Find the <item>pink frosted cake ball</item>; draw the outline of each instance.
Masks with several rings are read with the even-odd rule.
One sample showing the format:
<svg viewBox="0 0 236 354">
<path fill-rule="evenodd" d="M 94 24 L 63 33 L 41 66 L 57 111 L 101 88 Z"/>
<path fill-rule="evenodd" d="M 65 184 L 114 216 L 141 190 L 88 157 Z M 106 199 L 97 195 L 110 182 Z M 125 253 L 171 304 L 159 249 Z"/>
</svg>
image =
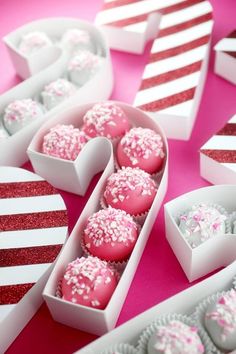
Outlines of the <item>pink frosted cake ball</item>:
<svg viewBox="0 0 236 354">
<path fill-rule="evenodd" d="M 205 351 L 204 346 L 197 332 L 197 328 L 193 326 L 189 326 L 177 320 L 172 320 L 166 325 L 162 325 L 158 326 L 154 334 L 150 338 L 148 344 L 147 354 L 184 354 L 203 354 Z"/>
<path fill-rule="evenodd" d="M 59 124 L 52 128 L 51 128 L 49 132 L 43 137 L 42 151 L 44 154 L 63 159 L 70 160 L 75 160 L 82 149 L 85 145 L 87 141 L 86 135 L 81 131 L 77 128 L 72 125 L 61 125 Z"/>
<path fill-rule="evenodd" d="M 85 84 L 90 78 L 96 74 L 99 69 L 102 62 L 102 57 L 98 56 L 94 54 L 89 51 L 84 50 L 80 50 L 69 62 L 68 67 L 68 71 L 69 79 L 75 84 L 81 86 Z"/>
<path fill-rule="evenodd" d="M 38 31 L 34 31 L 36 32 L 31 32 L 24 35 L 21 40 L 18 48 L 21 53 L 27 56 L 29 56 L 37 52 L 41 49 L 52 45 L 53 44 L 51 40 L 46 34 L 46 33 Z"/>
<path fill-rule="evenodd" d="M 14 134 L 20 130 L 27 125 L 35 121 L 40 118 L 44 115 L 44 110 L 42 106 L 37 102 L 29 98 L 29 99 L 16 100 L 10 103 L 5 109 L 3 117 L 3 122 L 5 127 L 10 134 Z"/>
<path fill-rule="evenodd" d="M 130 130 L 120 141 L 117 148 L 117 161 L 120 166 L 129 167 L 138 167 L 151 174 L 159 171 L 162 167 L 165 155 L 163 149 L 163 142 L 161 136 L 152 130 L 147 128 L 138 127 Z"/>
<path fill-rule="evenodd" d="M 112 139 L 117 138 L 124 135 L 130 128 L 130 124 L 126 115 L 122 109 L 118 106 L 112 102 L 107 101 L 105 102 L 101 102 L 96 104 L 87 112 L 83 118 L 84 124 L 82 130 L 91 138 L 99 136 L 103 136 Z"/>
<path fill-rule="evenodd" d="M 127 260 L 135 245 L 139 231 L 138 225 L 134 221 L 132 217 L 124 211 L 112 208 L 111 208 L 101 210 L 89 217 L 84 230 L 83 242 L 85 247 L 91 255 L 95 256 L 107 261 L 122 261 Z"/>
<path fill-rule="evenodd" d="M 139 168 L 135 168 L 127 167 L 128 168 L 123 168 L 117 172 L 112 174 L 108 179 L 105 188 L 104 195 L 104 199 L 107 205 L 117 209 L 123 210 L 130 214 L 135 216 L 147 212 L 150 208 L 155 197 L 157 190 L 156 184 L 149 174 Z"/>
<path fill-rule="evenodd" d="M 89 257 L 87 258 L 81 257 L 68 264 L 65 273 L 63 277 L 61 286 L 62 298 L 73 303 L 98 309 L 104 309 L 108 303 L 118 283 L 118 277 L 114 268 L 110 266 L 106 262 L 94 257 Z"/>
<path fill-rule="evenodd" d="M 61 39 L 61 45 L 69 51 L 71 52 L 75 52 L 79 50 L 86 50 L 93 51 L 94 47 L 89 32 L 85 30 L 77 28 L 71 28 L 66 31 L 63 35 Z"/>
<path fill-rule="evenodd" d="M 232 289 L 224 294 L 220 296 L 216 302 L 209 304 L 205 316 L 205 326 L 214 344 L 220 348 L 225 352 L 226 351 L 236 350 L 236 290 Z"/>
<path fill-rule="evenodd" d="M 72 96 L 76 93 L 77 89 L 75 85 L 72 84 L 72 83 L 65 79 L 60 78 L 45 86 L 41 94 L 43 101 L 44 106 L 49 110 L 53 108 L 64 101 L 66 99 Z"/>
</svg>

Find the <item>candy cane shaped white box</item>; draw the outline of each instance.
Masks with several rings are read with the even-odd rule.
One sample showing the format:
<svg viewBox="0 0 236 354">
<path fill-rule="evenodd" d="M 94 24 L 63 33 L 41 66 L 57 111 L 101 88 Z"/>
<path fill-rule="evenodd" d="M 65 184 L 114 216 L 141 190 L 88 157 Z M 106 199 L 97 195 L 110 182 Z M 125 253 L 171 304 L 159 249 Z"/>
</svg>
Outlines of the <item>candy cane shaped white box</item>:
<svg viewBox="0 0 236 354">
<path fill-rule="evenodd" d="M 214 184 L 236 184 L 236 114 L 228 122 L 201 147 L 200 152 L 200 173 L 203 178 Z"/>
<path fill-rule="evenodd" d="M 54 319 L 60 322 L 82 330 L 101 335 L 105 333 L 114 327 L 140 259 L 154 222 L 164 197 L 167 187 L 168 165 L 168 150 L 166 140 L 159 126 L 154 122 L 143 112 L 123 103 L 117 102 L 134 125 L 150 128 L 159 133 L 162 137 L 164 142 L 166 155 L 166 161 L 155 199 L 142 227 L 137 242 L 116 288 L 108 304 L 104 310 L 100 310 L 87 307 L 65 301 L 55 296 L 59 282 L 64 273 L 67 264 L 83 253 L 80 244 L 80 240 L 83 232 L 83 228 L 88 217 L 94 212 L 100 209 L 100 200 L 106 179 L 114 171 L 114 164 L 112 146 L 110 142 L 106 138 L 103 142 L 108 142 L 110 143 L 110 156 L 106 155 L 109 159 L 106 161 L 102 158 L 103 148 L 95 154 L 87 157 L 87 166 L 85 172 L 89 180 L 91 177 L 88 172 L 89 167 L 95 160 L 100 159 L 107 165 L 100 179 L 73 230 L 67 243 L 62 252 L 45 288 L 43 295 Z M 37 166 L 37 155 L 32 155 L 32 149 L 33 145 L 31 145 L 31 161 L 34 157 L 34 166 Z M 45 160 L 44 168 L 50 168 L 50 162 Z M 84 107 L 88 109 L 88 105 Z M 78 110 L 82 109 L 78 107 Z"/>
<path fill-rule="evenodd" d="M 192 206 L 202 203 L 214 205 L 214 204 L 219 205 L 228 211 L 228 219 L 231 213 L 235 211 L 236 207 L 235 203 L 236 197 L 236 185 L 217 185 L 198 189 L 183 195 L 165 204 L 165 217 L 166 237 L 185 273 L 189 281 L 192 281 L 201 277 L 223 266 L 227 265 L 231 262 L 236 259 L 236 239 L 234 234 L 227 233 L 210 238 L 193 249 L 188 243 L 179 229 L 179 217 L 191 209 Z"/>
<path fill-rule="evenodd" d="M 214 48 L 215 52 L 215 64 L 214 69 L 215 73 L 232 83 L 236 85 L 236 30 L 234 30 L 224 38 L 217 43 Z"/>
<path fill-rule="evenodd" d="M 0 238 L 0 351 L 2 354 L 17 336 L 38 309 L 42 302 L 42 291 L 51 270 L 52 264 L 58 255 L 67 236 L 67 211 L 63 200 L 56 190 L 47 182 L 33 173 L 22 169 L 13 167 L 0 167 L 0 223 L 1 227 Z"/>
<path fill-rule="evenodd" d="M 88 23 L 73 19 L 54 18 L 50 19 L 41 20 L 26 26 L 27 30 L 40 27 L 41 22 L 44 27 L 52 30 L 54 34 L 58 33 L 72 26 L 81 27 L 91 32 L 102 59 L 99 69 L 83 86 L 79 87 L 75 94 L 62 102 L 57 106 L 48 111 L 41 117 L 12 135 L 5 139 L 1 139 L 0 165 L 6 165 L 19 166 L 27 161 L 27 157 L 26 150 L 34 134 L 39 128 L 42 123 L 49 120 L 53 115 L 67 107 L 71 107 L 75 105 L 79 102 L 86 103 L 96 100 L 103 100 L 108 98 L 112 92 L 113 84 L 113 75 L 109 49 L 104 37 L 98 29 L 92 25 Z M 1 95 L 0 102 L 1 117 L 7 105 L 16 100 L 31 98 L 42 104 L 41 93 L 45 85 L 61 77 L 64 77 L 70 54 L 66 51 L 58 47 L 53 48 L 54 53 L 50 58 L 51 64 L 47 67 L 33 76 Z M 14 32 L 8 39 L 9 44 L 15 41 L 10 37 L 18 38 L 23 30 L 19 29 Z M 99 87 L 99 90 L 95 90 L 94 87 Z M 16 52 L 17 59 L 20 55 Z M 53 49 L 47 48 L 45 50 Z"/>
<path fill-rule="evenodd" d="M 197 114 L 203 91 L 208 65 L 211 35 L 213 27 L 212 7 L 209 1 L 189 0 L 184 1 L 172 0 L 163 1 L 159 0 L 128 1 L 122 2 L 118 1 L 112 2 L 105 0 L 102 10 L 97 14 L 96 23 L 101 26 L 107 34 L 111 48 L 137 53 L 142 53 L 147 39 L 154 39 L 150 55 L 143 74 L 140 86 L 134 101 L 134 106 L 143 110 L 161 125 L 169 138 L 189 140 Z"/>
<path fill-rule="evenodd" d="M 113 346 L 120 343 L 129 343 L 130 345 L 137 346 L 138 340 L 142 331 L 152 323 L 158 316 L 167 315 L 173 313 L 179 313 L 189 315 L 193 313 L 197 305 L 205 298 L 214 293 L 226 290 L 232 288 L 232 280 L 236 273 L 236 262 L 233 263 L 217 273 L 196 285 L 191 287 L 168 299 L 156 305 L 132 319 L 81 349 L 76 352 L 76 354 L 99 354 Z"/>
</svg>

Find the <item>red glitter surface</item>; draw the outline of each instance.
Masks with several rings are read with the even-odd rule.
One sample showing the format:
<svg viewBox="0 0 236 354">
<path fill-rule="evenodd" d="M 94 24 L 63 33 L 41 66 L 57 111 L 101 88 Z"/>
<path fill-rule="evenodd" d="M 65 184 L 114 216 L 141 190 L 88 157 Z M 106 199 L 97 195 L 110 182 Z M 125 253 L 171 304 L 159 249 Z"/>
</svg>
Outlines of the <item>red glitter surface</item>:
<svg viewBox="0 0 236 354">
<path fill-rule="evenodd" d="M 208 43 L 210 39 L 210 36 L 208 35 L 202 37 L 184 44 L 176 47 L 172 48 L 159 52 L 155 53 L 151 53 L 150 57 L 149 58 L 149 63 L 155 62 L 159 60 L 161 60 L 178 55 L 196 48 Z"/>
<path fill-rule="evenodd" d="M 44 181 L 31 181 L 27 182 L 20 182 L 4 183 L 0 183 L 0 198 L 12 198 L 29 197 L 40 196 L 57 194 L 58 193 L 56 189 L 49 184 L 48 182 Z"/>
<path fill-rule="evenodd" d="M 175 70 L 169 71 L 160 75 L 154 76 L 150 78 L 144 79 L 142 82 L 139 90 L 144 90 L 161 84 L 169 82 L 193 73 L 199 71 L 201 67 L 202 61 L 198 61 L 198 62 L 193 63 Z"/>
<path fill-rule="evenodd" d="M 205 149 L 201 150 L 201 154 L 202 153 L 216 161 L 222 163 L 236 163 L 236 151 L 234 150 L 216 150 Z"/>
<path fill-rule="evenodd" d="M 34 284 L 35 283 L 26 283 L 28 284 L 10 285 L 4 286 L 0 286 L 0 305 L 14 304 L 18 303 L 25 294 L 31 289 Z"/>
<path fill-rule="evenodd" d="M 193 19 L 167 28 L 159 31 L 158 38 L 163 37 L 168 35 L 173 34 L 177 32 L 182 31 L 197 25 L 205 22 L 212 19 L 212 12 L 208 13 Z"/>
<path fill-rule="evenodd" d="M 195 91 L 195 87 L 167 97 L 155 101 L 137 107 L 145 111 L 152 112 L 156 112 L 163 109 L 167 108 L 192 99 L 194 96 Z"/>
<path fill-rule="evenodd" d="M 218 135 L 235 136 L 236 136 L 236 123 L 228 123 L 216 134 Z"/>
<path fill-rule="evenodd" d="M 0 267 L 18 266 L 23 265 L 39 264 L 48 263 L 52 263 L 55 259 L 59 253 L 63 245 L 49 245 L 47 246 L 42 246 L 32 247 L 20 248 L 4 249 L 0 250 Z"/>
<path fill-rule="evenodd" d="M 2 231 L 6 231 L 25 230 L 32 229 L 47 228 L 67 226 L 68 219 L 66 210 L 61 210 L 57 211 L 53 211 L 34 213 L 20 214 L 8 215 L 4 215 L 0 216 L 0 228 Z"/>
</svg>

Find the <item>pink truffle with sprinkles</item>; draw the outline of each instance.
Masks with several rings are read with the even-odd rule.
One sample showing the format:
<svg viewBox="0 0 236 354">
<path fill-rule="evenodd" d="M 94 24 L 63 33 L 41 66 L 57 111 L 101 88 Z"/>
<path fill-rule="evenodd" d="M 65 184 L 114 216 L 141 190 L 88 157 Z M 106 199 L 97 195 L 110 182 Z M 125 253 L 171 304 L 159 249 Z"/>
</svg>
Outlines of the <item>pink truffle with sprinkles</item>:
<svg viewBox="0 0 236 354">
<path fill-rule="evenodd" d="M 33 31 L 35 32 L 31 32 L 24 35 L 21 40 L 18 48 L 21 53 L 27 56 L 29 56 L 36 53 L 37 52 L 41 49 L 52 45 L 53 44 L 51 40 L 46 34 L 46 33 L 39 31 Z"/>
<path fill-rule="evenodd" d="M 139 232 L 139 228 L 131 216 L 124 211 L 112 208 L 101 210 L 89 217 L 84 230 L 83 241 L 85 247 L 91 255 L 95 256 L 107 261 L 123 261 L 127 260 L 135 245 Z"/>
<path fill-rule="evenodd" d="M 224 350 L 232 350 L 236 349 L 236 290 L 232 289 L 224 294 L 220 296 L 216 302 L 209 305 L 206 312 L 205 317 L 205 325 L 207 330 L 216 346 Z"/>
<path fill-rule="evenodd" d="M 120 166 L 129 167 L 138 167 L 151 174 L 157 172 L 161 169 L 165 155 L 163 149 L 163 142 L 161 136 L 152 130 L 147 128 L 138 127 L 130 130 L 120 141 L 117 148 L 117 161 Z"/>
<path fill-rule="evenodd" d="M 104 309 L 108 303 L 118 283 L 118 277 L 114 268 L 98 258 L 89 256 L 88 258 L 81 257 L 68 264 L 65 273 L 63 277 L 61 286 L 62 298 L 73 303 L 98 309 Z"/>
<path fill-rule="evenodd" d="M 68 64 L 68 71 L 69 79 L 74 83 L 77 85 L 81 86 L 85 84 L 92 76 L 96 74 L 100 67 L 103 58 L 89 51 L 85 50 L 81 50 L 73 57 L 71 59 Z"/>
<path fill-rule="evenodd" d="M 147 353 L 150 354 L 198 354 L 202 354 L 205 350 L 201 340 L 197 332 L 197 328 L 193 326 L 189 326 L 177 320 L 172 320 L 166 325 L 162 325 L 158 326 L 154 334 L 150 338 L 148 344 L 148 348 Z"/>
<path fill-rule="evenodd" d="M 93 51 L 94 49 L 91 38 L 89 32 L 83 29 L 75 28 L 69 28 L 63 35 L 61 41 L 61 45 L 65 48 L 71 52 L 75 52 L 79 50 L 86 50 Z"/>
<path fill-rule="evenodd" d="M 128 168 L 123 168 L 117 172 L 112 174 L 108 179 L 105 188 L 104 195 L 104 199 L 108 206 L 110 206 L 114 208 L 123 210 L 132 215 L 136 216 L 144 213 L 149 210 L 155 197 L 157 190 L 156 184 L 149 174 L 139 168 L 135 168 L 127 167 Z"/>
<path fill-rule="evenodd" d="M 72 96 L 76 93 L 77 89 L 75 85 L 72 84 L 72 83 L 65 79 L 60 78 L 45 86 L 41 94 L 43 101 L 43 103 L 48 110 L 52 109 L 53 108 L 64 101 L 66 99 Z"/>
<path fill-rule="evenodd" d="M 75 160 L 80 152 L 87 142 L 87 138 L 85 134 L 77 128 L 72 125 L 61 125 L 59 124 L 52 128 L 51 128 L 49 132 L 43 137 L 42 151 L 44 154 L 63 159 L 70 160 Z"/>
<path fill-rule="evenodd" d="M 5 109 L 3 118 L 3 122 L 5 127 L 10 134 L 14 134 L 23 128 L 27 125 L 35 121 L 40 118 L 44 115 L 44 111 L 43 107 L 39 103 L 35 101 L 30 98 L 27 99 L 17 100 L 10 103 Z"/>
<path fill-rule="evenodd" d="M 130 128 L 130 124 L 126 115 L 120 107 L 114 103 L 109 101 L 101 102 L 96 104 L 87 112 L 83 118 L 84 123 L 83 128 L 84 132 L 91 138 L 99 136 L 103 136 L 112 139 L 120 137 L 124 135 Z"/>
</svg>

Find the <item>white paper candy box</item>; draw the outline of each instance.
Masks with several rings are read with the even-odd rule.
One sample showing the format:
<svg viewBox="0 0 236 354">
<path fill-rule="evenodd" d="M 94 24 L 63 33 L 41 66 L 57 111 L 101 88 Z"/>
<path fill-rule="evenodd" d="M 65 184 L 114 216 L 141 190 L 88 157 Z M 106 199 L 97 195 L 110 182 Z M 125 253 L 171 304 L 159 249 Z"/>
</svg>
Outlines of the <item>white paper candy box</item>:
<svg viewBox="0 0 236 354">
<path fill-rule="evenodd" d="M 136 346 L 140 335 L 147 326 L 159 316 L 165 315 L 173 313 L 177 313 L 189 315 L 193 313 L 197 305 L 205 298 L 211 295 L 211 294 L 232 288 L 232 280 L 236 273 L 236 261 L 216 274 L 203 281 L 196 285 L 191 287 L 184 291 L 160 303 L 139 315 L 88 345 L 80 350 L 77 351 L 76 354 L 99 354 L 115 344 L 126 343 Z M 209 354 L 213 353 L 205 353 Z"/>
<path fill-rule="evenodd" d="M 11 167 L 0 167 L 0 279 L 0 353 L 3 353 L 16 337 L 35 313 L 43 301 L 42 295 L 42 291 L 52 267 L 50 267 L 59 253 L 64 242 L 67 236 L 67 211 L 63 200 L 53 187 L 40 177 L 33 173 L 19 168 Z"/>
<path fill-rule="evenodd" d="M 13 101 L 17 99 L 32 98 L 40 101 L 40 93 L 45 85 L 61 77 L 65 77 L 66 66 L 70 56 L 69 52 L 58 45 L 58 41 L 62 35 L 67 29 L 76 28 L 84 29 L 89 32 L 94 43 L 96 53 L 103 57 L 100 67 L 97 73 L 81 87 L 79 87 L 77 93 L 60 104 L 51 110 L 46 112 L 42 118 L 27 126 L 15 134 L 4 140 L 1 140 L 0 165 L 6 165 L 21 166 L 27 159 L 26 150 L 33 135 L 44 121 L 48 120 L 55 114 L 64 108 L 72 106 L 79 102 L 85 103 L 96 100 L 102 100 L 106 99 L 110 96 L 113 85 L 113 76 L 109 49 L 106 41 L 102 33 L 92 24 L 77 19 L 69 18 L 50 18 L 36 21 L 19 28 L 5 37 L 4 41 L 9 51 L 12 61 L 17 73 L 26 80 L 2 95 L 0 99 L 0 114 L 2 114 L 6 106 Z M 32 31 L 43 31 L 55 41 L 53 46 L 45 48 L 27 58 L 18 51 L 18 46 L 21 36 Z"/>
<path fill-rule="evenodd" d="M 236 185 L 219 185 L 198 189 L 183 195 L 165 204 L 165 218 L 166 236 L 188 279 L 192 281 L 201 277 L 223 266 L 227 265 L 231 262 L 236 259 L 236 235 L 231 233 L 225 234 L 211 238 L 194 248 L 191 247 L 184 238 L 178 226 L 179 216 L 187 211 L 194 205 L 201 203 L 207 203 L 221 205 L 228 213 L 229 218 L 230 214 L 236 210 Z"/>
<path fill-rule="evenodd" d="M 160 127 L 143 112 L 123 103 L 116 103 L 121 107 L 134 125 L 150 128 L 161 134 L 164 142 L 166 156 L 166 160 L 157 193 L 151 208 L 143 225 L 137 242 L 131 256 L 118 284 L 107 306 L 104 310 L 100 310 L 82 306 L 65 301 L 55 296 L 59 281 L 60 281 L 69 262 L 82 255 L 82 250 L 80 245 L 80 241 L 85 223 L 89 216 L 100 209 L 100 200 L 106 179 L 114 170 L 114 163 L 112 143 L 107 138 L 97 138 L 90 141 L 81 152 L 78 158 L 74 162 L 64 161 L 55 158 L 51 158 L 39 152 L 39 143 L 43 135 L 50 127 L 56 123 L 80 123 L 83 115 L 93 104 L 89 104 L 72 108 L 59 114 L 52 120 L 44 125 L 37 134 L 30 145 L 28 151 L 30 158 L 35 170 L 43 176 L 47 176 L 52 184 L 75 193 L 83 194 L 92 177 L 95 173 L 104 169 L 103 173 L 89 200 L 86 205 L 71 234 L 65 247 L 62 252 L 45 288 L 43 294 L 52 315 L 55 320 L 73 327 L 89 332 L 101 335 L 114 327 L 140 259 L 152 227 L 155 220 L 165 194 L 167 186 L 168 164 L 168 151 L 166 139 Z"/>
</svg>

